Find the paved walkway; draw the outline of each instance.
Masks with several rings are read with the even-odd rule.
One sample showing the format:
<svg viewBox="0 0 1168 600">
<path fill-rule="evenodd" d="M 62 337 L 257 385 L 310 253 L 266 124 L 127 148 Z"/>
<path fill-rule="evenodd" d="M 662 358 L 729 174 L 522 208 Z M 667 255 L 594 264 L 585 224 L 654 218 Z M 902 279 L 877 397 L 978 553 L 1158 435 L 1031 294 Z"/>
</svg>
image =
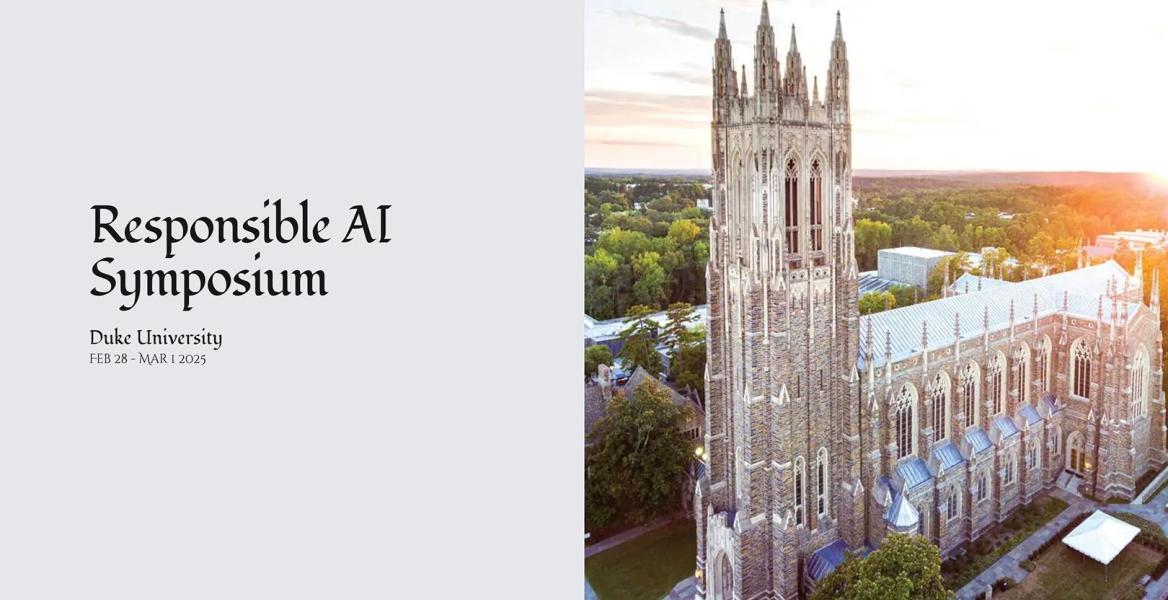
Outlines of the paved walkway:
<svg viewBox="0 0 1168 600">
<path fill-rule="evenodd" d="M 671 515 L 662 517 L 650 523 L 627 530 L 596 543 L 585 547 L 585 559 L 594 555 L 631 540 L 651 531 L 658 529 L 680 518 L 686 518 L 687 513 L 680 511 Z"/>
<path fill-rule="evenodd" d="M 1059 532 L 1062 528 L 1079 515 L 1094 510 L 1098 505 L 1090 500 L 1070 494 L 1063 490 L 1056 488 L 1051 495 L 1067 502 L 1069 506 L 1062 512 L 1000 558 L 990 567 L 956 592 L 959 599 L 974 599 L 1001 578 L 1009 577 L 1020 583 L 1029 573 L 1019 565 L 1037 548 Z"/>
<path fill-rule="evenodd" d="M 692 576 L 677 584 L 669 594 L 665 596 L 662 600 L 692 600 L 697 592 L 696 579 Z"/>
</svg>

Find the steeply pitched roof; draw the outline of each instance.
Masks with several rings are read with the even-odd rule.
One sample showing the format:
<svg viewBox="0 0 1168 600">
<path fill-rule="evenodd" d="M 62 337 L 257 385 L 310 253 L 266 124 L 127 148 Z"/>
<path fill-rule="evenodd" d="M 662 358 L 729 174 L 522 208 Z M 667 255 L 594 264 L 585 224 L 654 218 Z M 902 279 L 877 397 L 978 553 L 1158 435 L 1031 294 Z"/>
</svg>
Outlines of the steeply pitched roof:
<svg viewBox="0 0 1168 600">
<path fill-rule="evenodd" d="M 844 561 L 846 554 L 847 544 L 841 539 L 832 542 L 815 551 L 806 561 L 806 567 L 807 575 L 814 581 L 820 580 L 830 573 Z"/>
<path fill-rule="evenodd" d="M 927 322 L 929 350 L 952 345 L 956 340 L 954 333 L 955 315 L 961 315 L 961 339 L 975 338 L 983 334 L 985 316 L 988 309 L 989 331 L 996 331 L 1009 326 L 1011 302 L 1013 306 L 1015 326 L 1024 326 L 1033 319 L 1035 303 L 1039 317 L 1061 311 L 1065 295 L 1068 314 L 1091 319 L 1096 319 L 1099 298 L 1107 293 L 1109 282 L 1114 281 L 1120 291 L 1130 275 L 1114 261 L 1022 282 L 1003 284 L 990 289 L 953 296 L 860 317 L 860 339 L 866 339 L 870 325 L 872 329 L 872 356 L 868 357 L 866 343 L 860 345 L 860 365 L 872 360 L 879 364 L 885 359 L 886 333 L 891 335 L 891 359 L 899 360 L 921 351 L 922 324 Z M 1126 310 L 1129 318 L 1138 310 L 1139 303 L 1121 301 L 1122 310 Z M 1104 299 L 1103 321 L 1110 322 L 1109 301 Z"/>
<path fill-rule="evenodd" d="M 907 499 L 904 494 L 898 492 L 894 495 L 893 500 L 890 505 L 885 511 L 883 517 L 885 521 L 901 532 L 909 531 L 916 528 L 919 523 L 919 513 L 915 507 Z"/>
<path fill-rule="evenodd" d="M 918 457 L 913 456 L 896 465 L 895 472 L 897 476 L 905 485 L 905 489 L 912 489 L 930 480 L 932 477 L 924 461 Z"/>
<path fill-rule="evenodd" d="M 942 470 L 948 470 L 965 462 L 965 460 L 955 445 L 949 441 L 945 441 L 933 451 L 933 456 L 936 463 Z"/>
</svg>

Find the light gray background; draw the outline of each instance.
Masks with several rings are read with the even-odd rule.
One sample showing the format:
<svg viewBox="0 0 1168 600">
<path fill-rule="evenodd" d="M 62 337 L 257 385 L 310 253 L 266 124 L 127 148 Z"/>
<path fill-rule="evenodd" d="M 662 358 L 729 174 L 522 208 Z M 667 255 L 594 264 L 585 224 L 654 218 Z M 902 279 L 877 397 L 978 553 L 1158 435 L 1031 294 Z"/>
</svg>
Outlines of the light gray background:
<svg viewBox="0 0 1168 600">
<path fill-rule="evenodd" d="M 17 599 L 304 598 L 562 598 L 578 596 L 582 582 L 582 495 L 579 388 L 581 289 L 580 235 L 582 10 L 576 2 L 443 2 L 403 3 L 206 2 L 167 6 L 149 2 L 8 3 L 0 12 L 0 199 L 3 209 L 0 357 L 0 597 Z M 339 238 L 352 204 L 393 203 L 390 245 L 177 246 L 177 258 L 164 261 L 160 245 L 93 245 L 91 203 L 112 203 L 129 215 L 259 215 L 266 198 L 307 199 Z M 109 254 L 121 268 L 321 268 L 327 270 L 327 298 L 196 297 L 188 314 L 174 298 L 151 297 L 124 314 L 118 296 L 92 297 L 92 263 Z M 114 327 L 220 331 L 225 345 L 202 367 L 88 365 L 88 329 Z"/>
</svg>

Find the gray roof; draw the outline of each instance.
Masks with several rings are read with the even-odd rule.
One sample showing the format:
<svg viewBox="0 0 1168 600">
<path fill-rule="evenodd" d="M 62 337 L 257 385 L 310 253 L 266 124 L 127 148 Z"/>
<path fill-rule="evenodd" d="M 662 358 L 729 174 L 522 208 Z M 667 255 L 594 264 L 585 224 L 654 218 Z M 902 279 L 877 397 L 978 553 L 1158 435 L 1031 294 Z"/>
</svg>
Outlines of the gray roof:
<svg viewBox="0 0 1168 600">
<path fill-rule="evenodd" d="M 894 495 L 893 500 L 885 511 L 883 517 L 886 522 L 890 524 L 900 532 L 907 532 L 916 528 L 919 523 L 919 513 L 915 507 L 907 499 L 904 494 L 898 492 Z"/>
<path fill-rule="evenodd" d="M 896 466 L 895 470 L 896 474 L 905 484 L 905 489 L 912 489 L 930 480 L 932 476 L 923 460 L 913 455 Z"/>
<path fill-rule="evenodd" d="M 1043 404 L 1049 409 L 1049 412 L 1053 414 L 1059 410 L 1058 402 L 1054 394 L 1048 391 L 1043 396 L 1040 401 Z"/>
<path fill-rule="evenodd" d="M 998 432 L 1002 439 L 1008 438 L 1019 433 L 1019 429 L 1012 419 L 1004 415 L 998 415 L 993 421 L 993 425 L 996 431 Z"/>
<path fill-rule="evenodd" d="M 596 341 L 616 338 L 626 327 L 627 318 L 615 318 L 602 321 L 598 321 L 585 314 L 584 319 L 584 337 Z M 708 320 L 708 305 L 699 305 L 694 307 L 694 319 L 691 326 L 695 326 L 699 324 L 706 324 Z M 666 311 L 650 314 L 650 319 L 657 323 L 659 328 L 664 328 L 669 322 Z"/>
<path fill-rule="evenodd" d="M 977 426 L 972 426 L 967 429 L 964 435 L 964 439 L 970 446 L 974 454 L 978 454 L 994 447 L 984 430 Z"/>
<path fill-rule="evenodd" d="M 860 317 L 862 340 L 868 335 L 868 327 L 872 328 L 872 357 L 867 357 L 866 342 L 860 349 L 860 365 L 867 364 L 869 358 L 879 363 L 884 360 L 886 333 L 891 336 L 891 359 L 899 360 L 920 352 L 922 339 L 922 324 L 927 322 L 929 350 L 952 345 L 956 340 L 954 333 L 955 315 L 961 315 L 961 339 L 975 338 L 983 334 L 985 313 L 988 308 L 989 330 L 994 331 L 1009 327 L 1011 302 L 1014 310 L 1014 323 L 1021 327 L 1033 318 L 1035 303 L 1039 317 L 1061 311 L 1065 293 L 1068 314 L 1090 319 L 1096 319 L 1099 300 L 1107 293 L 1109 281 L 1114 281 L 1120 290 L 1130 275 L 1113 260 L 1103 264 L 1016 283 L 1003 282 L 996 287 L 926 302 Z M 1129 319 L 1139 307 L 1138 303 L 1121 301 Z M 1105 306 L 1102 320 L 1110 322 L 1110 308 Z"/>
<path fill-rule="evenodd" d="M 982 291 L 998 287 L 1004 285 L 1010 285 L 1010 282 L 971 274 L 969 273 L 964 273 L 948 288 L 953 292 L 958 294 L 967 293 L 973 293 L 980 290 Z"/>
<path fill-rule="evenodd" d="M 585 385 L 584 396 L 585 436 L 587 437 L 591 432 L 595 425 L 606 412 L 607 408 L 607 403 L 604 398 L 602 390 L 599 385 L 589 383 Z"/>
<path fill-rule="evenodd" d="M 965 462 L 965 460 L 955 445 L 951 441 L 946 441 L 933 451 L 933 456 L 942 469 L 948 470 Z"/>
<path fill-rule="evenodd" d="M 858 295 L 863 295 L 872 292 L 879 292 L 887 290 L 896 285 L 905 285 L 901 283 L 893 280 L 880 278 L 877 271 L 867 271 L 859 273 L 858 278 Z"/>
<path fill-rule="evenodd" d="M 806 561 L 806 574 L 814 581 L 820 580 L 831 572 L 843 562 L 846 556 L 847 544 L 841 539 L 832 542 L 815 551 Z"/>
<path fill-rule="evenodd" d="M 1025 418 L 1027 424 L 1034 425 L 1041 422 L 1042 419 L 1035 408 L 1029 404 L 1022 404 L 1019 408 L 1019 414 Z"/>
</svg>

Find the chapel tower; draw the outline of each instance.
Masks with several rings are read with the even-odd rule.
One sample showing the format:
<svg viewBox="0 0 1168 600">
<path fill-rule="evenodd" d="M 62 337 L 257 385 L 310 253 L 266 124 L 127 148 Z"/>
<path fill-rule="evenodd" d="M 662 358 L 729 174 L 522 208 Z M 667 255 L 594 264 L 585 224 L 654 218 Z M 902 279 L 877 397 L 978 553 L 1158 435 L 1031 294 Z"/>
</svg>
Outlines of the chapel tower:
<svg viewBox="0 0 1168 600">
<path fill-rule="evenodd" d="M 798 598 L 803 561 L 815 550 L 835 542 L 857 550 L 865 543 L 865 499 L 862 485 L 859 392 L 856 365 L 859 337 L 851 175 L 851 138 L 848 61 L 838 12 L 823 94 L 816 76 L 809 81 L 792 27 L 785 61 L 778 58 L 768 7 L 764 0 L 755 37 L 752 95 L 748 92 L 746 65 L 736 72 L 723 13 L 714 45 L 712 125 L 713 201 L 707 281 L 709 312 L 706 426 L 707 471 L 696 489 L 698 599 Z"/>
</svg>

